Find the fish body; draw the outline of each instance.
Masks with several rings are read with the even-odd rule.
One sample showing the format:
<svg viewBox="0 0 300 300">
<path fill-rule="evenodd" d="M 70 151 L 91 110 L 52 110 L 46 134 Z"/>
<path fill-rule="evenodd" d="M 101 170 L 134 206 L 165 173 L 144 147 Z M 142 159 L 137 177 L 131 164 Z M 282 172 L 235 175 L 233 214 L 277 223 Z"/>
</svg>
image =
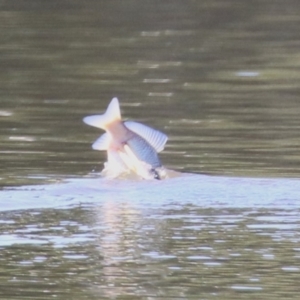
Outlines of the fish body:
<svg viewBox="0 0 300 300">
<path fill-rule="evenodd" d="M 145 140 L 139 136 L 135 134 L 132 138 L 128 139 L 126 143 L 139 160 L 147 163 L 153 167 L 154 168 L 161 167 L 161 163 L 157 153 L 155 149 Z"/>
<path fill-rule="evenodd" d="M 100 128 L 107 131 L 93 143 L 92 148 L 96 150 L 103 150 L 107 151 L 107 156 L 108 160 L 104 170 L 113 175 L 110 177 L 115 177 L 124 172 L 132 172 L 145 179 L 160 179 L 159 171 L 163 168 L 157 153 L 162 151 L 167 140 L 167 136 L 161 132 L 151 128 L 143 124 L 131 121 L 125 122 L 121 121 L 121 116 L 118 98 L 113 98 L 104 114 L 85 117 L 83 120 L 86 124 Z"/>
</svg>

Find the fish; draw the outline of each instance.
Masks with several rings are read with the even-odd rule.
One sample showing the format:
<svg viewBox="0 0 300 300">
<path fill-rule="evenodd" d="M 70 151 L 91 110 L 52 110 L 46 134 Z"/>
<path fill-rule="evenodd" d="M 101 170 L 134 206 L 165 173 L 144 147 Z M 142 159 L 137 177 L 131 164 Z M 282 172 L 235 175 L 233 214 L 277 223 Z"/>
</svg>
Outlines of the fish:
<svg viewBox="0 0 300 300">
<path fill-rule="evenodd" d="M 92 145 L 93 150 L 107 151 L 107 161 L 102 172 L 106 177 L 117 177 L 125 173 L 133 173 L 143 179 L 162 179 L 164 173 L 164 169 L 158 155 L 164 148 L 168 138 L 167 135 L 144 124 L 132 121 L 122 121 L 119 100 L 115 97 L 110 102 L 104 114 L 88 116 L 83 119 L 84 123 L 101 129 L 106 131 Z"/>
</svg>

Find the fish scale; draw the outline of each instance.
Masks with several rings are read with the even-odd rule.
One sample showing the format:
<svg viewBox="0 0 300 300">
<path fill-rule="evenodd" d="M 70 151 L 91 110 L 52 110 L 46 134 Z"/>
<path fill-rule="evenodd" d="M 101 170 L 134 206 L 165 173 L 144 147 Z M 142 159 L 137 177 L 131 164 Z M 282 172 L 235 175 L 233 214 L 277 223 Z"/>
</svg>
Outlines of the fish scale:
<svg viewBox="0 0 300 300">
<path fill-rule="evenodd" d="M 132 172 L 144 179 L 161 179 L 160 173 L 163 169 L 157 153 L 163 150 L 168 137 L 163 133 L 148 126 L 137 122 L 130 121 L 122 122 L 119 102 L 117 98 L 113 98 L 109 104 L 105 112 L 101 115 L 96 115 L 85 117 L 84 121 L 86 124 L 100 128 L 107 132 L 102 135 L 93 143 L 92 148 L 96 150 L 102 150 L 107 151 L 108 160 L 103 171 L 106 174 L 112 174 L 113 178 L 124 173 Z"/>
<path fill-rule="evenodd" d="M 161 163 L 156 151 L 149 143 L 139 136 L 135 135 L 126 142 L 126 143 L 134 153 L 138 159 L 145 162 L 150 165 L 154 168 L 161 167 Z"/>
</svg>

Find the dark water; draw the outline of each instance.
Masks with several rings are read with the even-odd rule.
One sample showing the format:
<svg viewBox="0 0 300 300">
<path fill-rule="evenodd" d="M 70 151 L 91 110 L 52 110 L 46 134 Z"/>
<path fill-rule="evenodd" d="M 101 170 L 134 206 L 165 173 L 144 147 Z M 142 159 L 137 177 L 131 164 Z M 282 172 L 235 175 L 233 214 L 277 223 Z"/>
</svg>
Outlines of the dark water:
<svg viewBox="0 0 300 300">
<path fill-rule="evenodd" d="M 300 193 L 299 150 L 300 109 L 299 94 L 300 62 L 299 1 L 212 0 L 208 1 L 50 1 L 29 0 L 25 1 L 0 1 L 0 166 L 0 221 L 1 225 L 0 246 L 0 299 L 7 299 L 297 299 L 300 279 L 299 208 Z M 165 132 L 170 137 L 161 159 L 166 167 L 187 173 L 196 173 L 167 181 L 147 183 L 141 182 L 106 181 L 87 174 L 101 170 L 106 154 L 91 149 L 90 145 L 101 132 L 82 123 L 83 116 L 102 112 L 113 96 L 119 97 L 124 117 L 143 122 Z"/>
</svg>

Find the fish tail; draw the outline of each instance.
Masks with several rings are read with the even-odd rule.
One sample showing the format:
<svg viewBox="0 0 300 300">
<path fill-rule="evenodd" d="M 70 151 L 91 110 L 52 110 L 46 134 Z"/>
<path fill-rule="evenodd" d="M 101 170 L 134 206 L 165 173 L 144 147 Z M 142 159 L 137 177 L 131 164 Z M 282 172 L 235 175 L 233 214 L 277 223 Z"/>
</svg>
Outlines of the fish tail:
<svg viewBox="0 0 300 300">
<path fill-rule="evenodd" d="M 91 126 L 97 127 L 105 130 L 108 124 L 112 123 L 116 121 L 120 121 L 121 120 L 121 116 L 119 102 L 117 98 L 113 98 L 104 114 L 100 115 L 96 115 L 85 117 L 83 120 L 85 123 Z"/>
</svg>

